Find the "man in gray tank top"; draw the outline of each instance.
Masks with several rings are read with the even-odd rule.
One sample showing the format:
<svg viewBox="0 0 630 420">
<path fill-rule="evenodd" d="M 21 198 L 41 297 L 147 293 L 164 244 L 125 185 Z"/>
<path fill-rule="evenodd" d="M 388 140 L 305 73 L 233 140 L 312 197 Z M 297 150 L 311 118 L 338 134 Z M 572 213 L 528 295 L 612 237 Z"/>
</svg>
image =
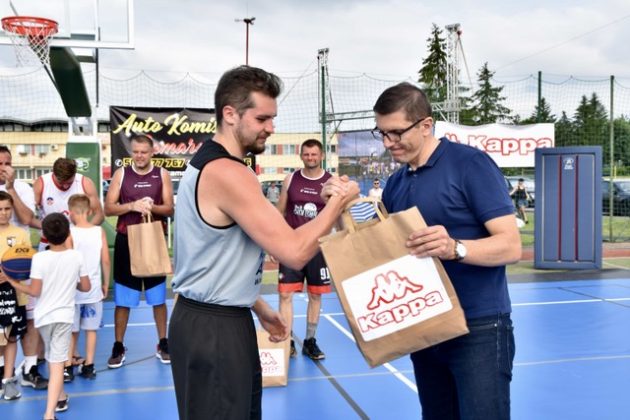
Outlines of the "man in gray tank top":
<svg viewBox="0 0 630 420">
<path fill-rule="evenodd" d="M 288 339 L 289 330 L 283 317 L 259 297 L 264 250 L 289 267 L 300 270 L 318 251 L 318 239 L 329 232 L 346 204 L 359 193 L 358 185 L 344 178 L 330 194 L 327 204 L 313 220 L 294 230 L 263 194 L 256 176 L 242 161 L 247 152 L 258 154 L 264 152 L 266 139 L 274 133 L 273 121 L 277 112 L 276 99 L 281 91 L 281 82 L 277 76 L 258 68 L 241 66 L 227 72 L 221 77 L 215 92 L 217 130 L 213 139 L 205 142 L 190 162 L 180 182 L 175 223 L 175 271 L 172 288 L 180 295 L 171 317 L 169 332 L 172 369 L 180 419 L 233 418 L 261 419 L 262 377 L 252 309 L 272 341 L 279 342 Z"/>
</svg>

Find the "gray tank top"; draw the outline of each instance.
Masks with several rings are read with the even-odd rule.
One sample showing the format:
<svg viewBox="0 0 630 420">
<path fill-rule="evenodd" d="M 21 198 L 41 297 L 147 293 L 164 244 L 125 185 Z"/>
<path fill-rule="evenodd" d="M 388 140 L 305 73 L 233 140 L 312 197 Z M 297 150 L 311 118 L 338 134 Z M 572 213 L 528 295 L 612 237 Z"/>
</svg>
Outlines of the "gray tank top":
<svg viewBox="0 0 630 420">
<path fill-rule="evenodd" d="M 187 298 L 200 302 L 227 306 L 252 307 L 259 295 L 262 278 L 264 254 L 261 248 L 236 224 L 225 226 L 211 226 L 201 218 L 196 197 L 198 178 L 204 166 L 214 160 L 222 158 L 232 159 L 244 164 L 242 161 L 232 156 L 219 144 L 212 140 L 207 140 L 191 160 L 180 182 L 175 213 L 174 258 L 175 270 L 172 283 L 173 291 Z"/>
</svg>

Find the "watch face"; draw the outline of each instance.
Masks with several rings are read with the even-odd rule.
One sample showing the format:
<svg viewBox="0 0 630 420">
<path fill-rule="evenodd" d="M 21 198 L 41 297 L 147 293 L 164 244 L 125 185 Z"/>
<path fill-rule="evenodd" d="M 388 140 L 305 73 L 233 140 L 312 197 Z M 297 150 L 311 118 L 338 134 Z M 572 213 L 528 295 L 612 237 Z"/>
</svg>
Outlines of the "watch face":
<svg viewBox="0 0 630 420">
<path fill-rule="evenodd" d="M 467 251 L 464 245 L 460 242 L 458 242 L 456 247 L 456 251 L 459 259 L 463 259 L 466 255 Z"/>
</svg>

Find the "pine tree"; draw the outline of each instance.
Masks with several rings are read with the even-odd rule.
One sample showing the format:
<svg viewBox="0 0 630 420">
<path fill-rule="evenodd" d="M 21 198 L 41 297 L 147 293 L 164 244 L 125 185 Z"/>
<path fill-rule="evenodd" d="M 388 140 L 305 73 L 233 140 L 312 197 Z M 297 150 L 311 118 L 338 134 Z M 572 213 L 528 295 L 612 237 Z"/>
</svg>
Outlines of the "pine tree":
<svg viewBox="0 0 630 420">
<path fill-rule="evenodd" d="M 501 103 L 507 98 L 500 95 L 504 87 L 494 87 L 491 82 L 494 72 L 490 71 L 486 62 L 477 74 L 478 78 L 479 89 L 471 96 L 473 105 L 471 109 L 471 118 L 475 125 L 489 124 L 497 122 L 508 123 L 512 121 L 510 115 L 512 111 Z"/>
<path fill-rule="evenodd" d="M 427 39 L 428 47 L 428 54 L 426 58 L 422 60 L 422 67 L 419 71 L 419 77 L 418 82 L 423 84 L 423 89 L 427 95 L 430 102 L 443 102 L 446 98 L 446 80 L 447 76 L 446 45 L 446 39 L 441 36 L 443 31 L 433 22 L 431 36 Z"/>
<path fill-rule="evenodd" d="M 544 97 L 542 97 L 540 103 L 535 106 L 534 110 L 530 116 L 526 119 L 523 120 L 519 123 L 523 124 L 546 123 L 552 123 L 556 122 L 556 116 L 551 113 L 551 108 Z"/>
<path fill-rule="evenodd" d="M 607 113 L 603 105 L 600 101 L 596 93 L 592 93 L 590 100 L 586 96 L 582 96 L 580 104 L 576 110 L 574 117 L 575 132 L 578 138 L 579 145 L 602 145 L 606 151 L 608 144 L 608 135 L 609 129 Z"/>
<path fill-rule="evenodd" d="M 573 125 L 571 121 L 568 117 L 565 111 L 562 111 L 562 114 L 559 120 L 555 123 L 554 127 L 555 135 L 555 146 L 557 147 L 573 145 L 574 134 L 573 133 Z"/>
</svg>

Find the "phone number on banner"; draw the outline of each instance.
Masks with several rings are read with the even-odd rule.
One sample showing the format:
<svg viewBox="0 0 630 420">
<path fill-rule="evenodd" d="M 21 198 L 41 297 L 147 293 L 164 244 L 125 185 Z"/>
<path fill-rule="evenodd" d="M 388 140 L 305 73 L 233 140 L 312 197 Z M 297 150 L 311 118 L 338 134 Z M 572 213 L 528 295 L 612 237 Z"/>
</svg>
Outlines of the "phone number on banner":
<svg viewBox="0 0 630 420">
<path fill-rule="evenodd" d="M 186 167 L 187 160 L 182 158 L 152 158 L 151 160 L 153 165 L 158 167 L 162 167 L 166 169 L 182 169 Z M 128 166 L 132 164 L 132 157 L 126 157 L 121 159 L 122 166 Z"/>
</svg>

